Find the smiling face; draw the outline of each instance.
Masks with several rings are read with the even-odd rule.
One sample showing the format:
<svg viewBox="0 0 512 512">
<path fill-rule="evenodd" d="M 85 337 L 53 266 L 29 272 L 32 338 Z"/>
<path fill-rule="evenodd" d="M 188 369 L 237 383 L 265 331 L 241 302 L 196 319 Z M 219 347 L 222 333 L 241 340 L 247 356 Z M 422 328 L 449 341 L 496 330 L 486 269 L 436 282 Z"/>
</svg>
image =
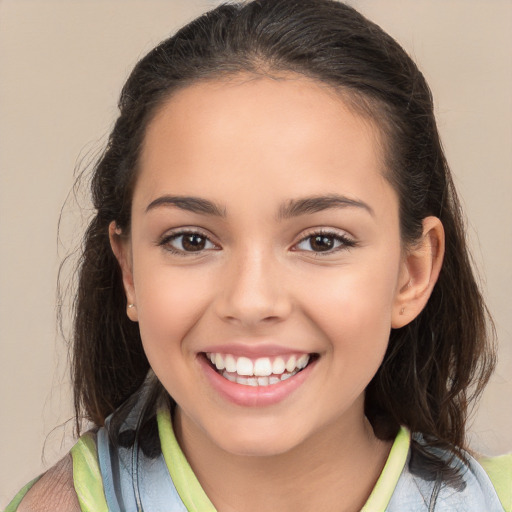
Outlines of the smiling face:
<svg viewBox="0 0 512 512">
<path fill-rule="evenodd" d="M 334 428 L 359 428 L 363 423 L 364 390 L 383 360 L 391 328 L 404 310 L 399 297 L 409 278 L 400 240 L 397 195 L 384 176 L 382 149 L 375 126 L 349 109 L 340 96 L 318 82 L 294 76 L 279 80 L 241 77 L 233 80 L 198 83 L 175 93 L 148 126 L 133 198 L 130 241 L 115 249 L 122 266 L 128 301 L 136 305 L 127 312 L 139 325 L 144 348 L 154 372 L 178 405 L 179 431 L 194 431 L 228 453 L 266 455 L 282 453 Z"/>
</svg>

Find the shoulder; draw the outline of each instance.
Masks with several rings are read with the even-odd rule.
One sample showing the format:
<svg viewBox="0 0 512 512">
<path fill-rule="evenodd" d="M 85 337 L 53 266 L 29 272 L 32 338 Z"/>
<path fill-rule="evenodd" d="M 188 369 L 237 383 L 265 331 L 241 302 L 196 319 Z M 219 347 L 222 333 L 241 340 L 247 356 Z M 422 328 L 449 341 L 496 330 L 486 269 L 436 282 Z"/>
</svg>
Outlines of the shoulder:
<svg viewBox="0 0 512 512">
<path fill-rule="evenodd" d="M 18 507 L 17 512 L 80 512 L 80 507 L 73 483 L 73 463 L 71 455 L 68 455 L 60 461 L 46 472 L 34 485 L 25 496 Z"/>
<path fill-rule="evenodd" d="M 489 477 L 495 489 L 506 512 L 512 512 L 512 453 L 495 457 L 478 457 L 477 459 Z"/>
</svg>

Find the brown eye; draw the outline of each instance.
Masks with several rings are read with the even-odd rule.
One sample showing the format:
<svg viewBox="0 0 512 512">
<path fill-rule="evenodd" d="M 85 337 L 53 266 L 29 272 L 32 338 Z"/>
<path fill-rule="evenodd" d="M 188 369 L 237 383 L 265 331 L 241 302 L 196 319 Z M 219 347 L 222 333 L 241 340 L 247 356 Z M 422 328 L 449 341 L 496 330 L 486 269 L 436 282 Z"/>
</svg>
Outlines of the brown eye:
<svg viewBox="0 0 512 512">
<path fill-rule="evenodd" d="M 204 249 L 206 244 L 206 238 L 198 234 L 187 234 L 182 236 L 182 246 L 185 251 L 199 251 Z"/>
<path fill-rule="evenodd" d="M 205 250 L 214 249 L 218 248 L 209 239 L 208 237 L 198 232 L 178 232 L 165 237 L 158 244 L 170 252 L 179 255 L 186 255 L 192 253 L 199 253 Z"/>
<path fill-rule="evenodd" d="M 297 248 L 302 251 L 318 253 L 332 253 L 355 246 L 356 242 L 345 235 L 329 232 L 317 232 L 319 233 L 314 233 L 304 238 L 297 244 Z"/>
<path fill-rule="evenodd" d="M 318 251 L 327 251 L 333 248 L 335 242 L 332 236 L 317 235 L 310 238 L 310 245 L 313 250 Z"/>
</svg>

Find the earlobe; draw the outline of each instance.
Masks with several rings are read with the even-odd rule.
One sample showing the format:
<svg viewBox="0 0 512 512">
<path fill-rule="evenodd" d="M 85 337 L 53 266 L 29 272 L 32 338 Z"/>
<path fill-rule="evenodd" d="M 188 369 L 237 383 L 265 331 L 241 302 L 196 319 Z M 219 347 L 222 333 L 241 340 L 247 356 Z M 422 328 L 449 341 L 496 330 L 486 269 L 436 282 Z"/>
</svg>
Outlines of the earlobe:
<svg viewBox="0 0 512 512">
<path fill-rule="evenodd" d="M 127 302 L 127 316 L 134 322 L 138 321 L 135 292 L 133 281 L 132 263 L 129 238 L 123 237 L 121 229 L 117 225 L 115 221 L 112 221 L 109 226 L 109 237 L 111 247 L 120 267 L 122 273 L 123 285 L 125 290 Z"/>
<path fill-rule="evenodd" d="M 408 250 L 403 262 L 396 296 L 392 314 L 391 324 L 392 328 L 400 328 L 409 323 L 417 317 L 426 305 L 439 276 L 444 256 L 444 230 L 441 221 L 436 217 L 428 217 L 423 220 L 423 233 L 419 242 Z"/>
</svg>

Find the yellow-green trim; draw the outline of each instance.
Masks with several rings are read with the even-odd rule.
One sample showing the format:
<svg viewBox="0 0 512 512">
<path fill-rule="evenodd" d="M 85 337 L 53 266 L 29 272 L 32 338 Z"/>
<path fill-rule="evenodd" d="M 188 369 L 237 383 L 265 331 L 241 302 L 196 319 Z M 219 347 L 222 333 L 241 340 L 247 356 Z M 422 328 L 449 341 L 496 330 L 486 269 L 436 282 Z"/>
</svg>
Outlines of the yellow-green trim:
<svg viewBox="0 0 512 512">
<path fill-rule="evenodd" d="M 495 457 L 489 457 L 479 458 L 478 462 L 480 463 L 488 475 L 497 493 L 505 512 L 512 512 L 512 453 Z"/>
<path fill-rule="evenodd" d="M 188 512 L 216 512 L 215 508 L 202 488 L 180 447 L 176 439 L 173 429 L 169 409 L 160 409 L 157 414 L 158 426 L 163 456 L 176 489 Z"/>
<path fill-rule="evenodd" d="M 32 480 L 21 489 L 7 506 L 4 512 L 16 512 L 17 509 L 22 500 L 35 483 L 40 479 L 42 475 L 40 475 Z"/>
<path fill-rule="evenodd" d="M 394 492 L 403 469 L 406 463 L 410 446 L 410 432 L 402 426 L 394 442 L 383 470 L 371 494 L 366 503 L 361 510 L 361 512 L 381 512 L 385 510 Z"/>
<path fill-rule="evenodd" d="M 172 479 L 181 498 L 189 512 L 217 512 L 205 493 L 187 461 L 177 441 L 173 430 L 170 412 L 166 409 L 161 409 L 157 415 L 158 425 L 163 454 Z M 392 496 L 407 460 L 410 444 L 410 432 L 402 426 L 396 437 L 383 470 L 371 494 L 361 512 L 382 512 L 387 506 Z"/>
<path fill-rule="evenodd" d="M 89 433 L 83 435 L 71 449 L 71 453 L 73 460 L 73 467 L 74 485 L 82 512 L 108 512 L 108 507 L 105 498 L 102 479 L 97 454 L 97 450 L 94 435 Z"/>
</svg>

